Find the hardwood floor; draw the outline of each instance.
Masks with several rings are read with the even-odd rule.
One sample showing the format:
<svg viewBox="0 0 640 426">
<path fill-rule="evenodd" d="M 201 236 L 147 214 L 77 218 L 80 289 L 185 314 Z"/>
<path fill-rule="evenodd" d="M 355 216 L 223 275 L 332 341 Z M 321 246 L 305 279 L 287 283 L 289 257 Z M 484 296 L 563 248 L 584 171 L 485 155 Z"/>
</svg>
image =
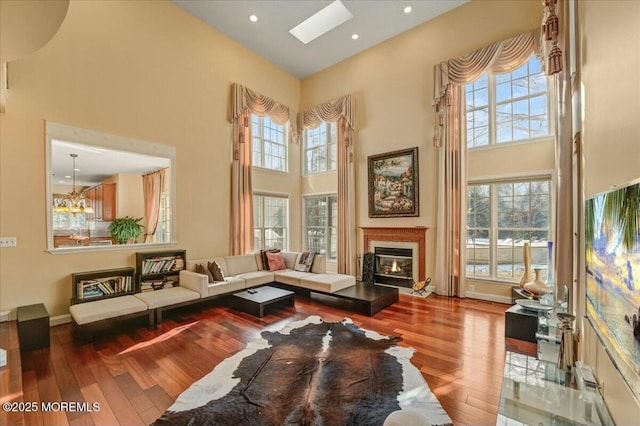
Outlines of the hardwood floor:
<svg viewBox="0 0 640 426">
<path fill-rule="evenodd" d="M 150 331 L 141 324 L 130 323 L 111 330 L 86 345 L 73 340 L 70 323 L 51 328 L 51 347 L 24 353 L 21 359 L 22 401 L 53 402 L 67 401 L 99 403 L 100 409 L 89 413 L 68 411 L 26 412 L 21 416 L 0 411 L 0 424 L 55 425 L 126 425 L 149 424 L 159 417 L 173 402 L 179 394 L 229 356 L 242 349 L 264 329 L 276 330 L 291 321 L 318 314 L 326 321 L 339 321 L 348 316 L 356 325 L 387 335 L 400 335 L 403 339 L 401 345 L 414 347 L 416 351 L 411 361 L 422 373 L 430 387 L 456 425 L 495 425 L 505 357 L 504 312 L 509 305 L 466 299 L 451 299 L 432 295 L 425 299 L 401 294 L 399 302 L 371 317 L 342 309 L 330 299 L 296 299 L 295 307 L 285 308 L 260 319 L 219 305 L 194 306 L 169 313 L 157 330 Z M 17 338 L 14 323 L 2 323 L 0 344 L 10 347 L 10 365 L 0 370 L 2 389 L 15 390 L 20 373 L 20 362 L 14 362 Z"/>
</svg>

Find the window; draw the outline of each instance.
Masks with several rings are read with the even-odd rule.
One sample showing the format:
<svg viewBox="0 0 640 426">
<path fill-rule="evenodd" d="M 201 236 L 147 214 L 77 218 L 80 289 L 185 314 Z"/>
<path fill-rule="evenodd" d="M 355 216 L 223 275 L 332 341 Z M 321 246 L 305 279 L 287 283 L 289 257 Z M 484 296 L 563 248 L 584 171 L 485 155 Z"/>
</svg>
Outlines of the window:
<svg viewBox="0 0 640 426">
<path fill-rule="evenodd" d="M 284 172 L 288 171 L 287 160 L 286 131 L 286 126 L 274 123 L 269 117 L 261 117 L 252 114 L 252 118 L 253 156 L 252 155 L 253 166 Z"/>
<path fill-rule="evenodd" d="M 287 234 L 288 214 L 288 198 L 280 196 L 254 194 L 253 198 L 254 232 L 254 249 L 259 249 L 274 248 L 284 250 L 288 248 L 287 244 L 288 238 Z"/>
<path fill-rule="evenodd" d="M 312 196 L 304 198 L 305 210 L 305 250 L 312 251 L 326 255 L 327 259 L 332 260 L 337 260 L 337 195 L 324 195 L 322 196 Z"/>
<path fill-rule="evenodd" d="M 160 202 L 160 208 L 159 212 L 157 225 L 156 230 L 154 234 L 154 242 L 158 243 L 163 242 L 170 242 L 171 240 L 170 229 L 171 231 L 171 209 L 169 192 L 164 190 L 161 195 Z"/>
<path fill-rule="evenodd" d="M 77 228 L 78 231 L 88 228 L 88 222 L 86 217 L 84 213 L 75 213 L 77 214 L 62 212 L 52 212 L 53 225 L 53 229 L 68 229 L 73 230 Z"/>
<path fill-rule="evenodd" d="M 305 145 L 304 152 L 305 173 L 310 174 L 331 171 L 335 171 L 337 166 L 337 128 L 336 123 L 330 123 L 324 122 L 315 129 L 305 129 L 304 136 Z"/>
<path fill-rule="evenodd" d="M 465 86 L 467 144 L 468 148 L 532 139 L 549 135 L 549 124 L 547 79 L 542 70 L 538 60 L 533 55 L 530 60 L 519 68 L 509 73 L 497 74 L 485 74 L 479 79 Z"/>
<path fill-rule="evenodd" d="M 524 271 L 523 248 L 525 242 L 529 242 L 531 249 L 531 260 L 532 268 L 541 268 L 541 278 L 546 281 L 546 271 L 548 264 L 548 249 L 547 245 L 550 229 L 550 180 L 520 180 L 507 182 L 468 184 L 467 223 L 467 246 L 466 273 L 467 277 L 487 278 L 513 282 L 519 280 Z"/>
</svg>

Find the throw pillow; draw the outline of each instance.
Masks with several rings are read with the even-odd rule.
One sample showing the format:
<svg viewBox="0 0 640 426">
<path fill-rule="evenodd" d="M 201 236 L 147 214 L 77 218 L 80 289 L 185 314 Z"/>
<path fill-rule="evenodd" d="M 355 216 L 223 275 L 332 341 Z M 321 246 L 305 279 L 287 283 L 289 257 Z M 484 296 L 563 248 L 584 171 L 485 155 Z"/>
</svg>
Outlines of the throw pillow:
<svg viewBox="0 0 640 426">
<path fill-rule="evenodd" d="M 214 278 L 211 273 L 209 269 L 202 264 L 196 264 L 195 267 L 194 271 L 197 273 L 207 275 L 209 284 L 214 282 Z"/>
<path fill-rule="evenodd" d="M 208 262 L 208 268 L 212 275 L 215 282 L 221 281 L 225 281 L 224 275 L 219 264 L 215 261 L 211 262 Z"/>
<path fill-rule="evenodd" d="M 268 252 L 266 254 L 268 260 L 269 270 L 270 271 L 284 270 L 287 269 L 285 263 L 284 257 L 283 257 L 282 253 L 278 252 L 274 253 Z"/>
<path fill-rule="evenodd" d="M 260 251 L 260 252 L 262 259 L 263 268 L 266 270 L 269 270 L 269 265 L 268 260 L 266 254 L 269 253 L 277 253 L 281 251 L 278 249 L 265 249 Z"/>
<path fill-rule="evenodd" d="M 295 267 L 295 271 L 306 272 L 310 272 L 312 268 L 316 252 L 302 252 Z"/>
</svg>

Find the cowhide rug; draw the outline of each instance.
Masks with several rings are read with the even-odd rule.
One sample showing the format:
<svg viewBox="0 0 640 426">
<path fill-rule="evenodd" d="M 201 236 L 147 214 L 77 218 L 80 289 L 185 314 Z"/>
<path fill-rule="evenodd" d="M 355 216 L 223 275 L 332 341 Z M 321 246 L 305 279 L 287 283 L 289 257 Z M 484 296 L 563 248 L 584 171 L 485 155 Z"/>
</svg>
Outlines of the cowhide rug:
<svg viewBox="0 0 640 426">
<path fill-rule="evenodd" d="M 408 410 L 405 414 L 419 416 L 434 425 L 448 425 L 452 422 L 428 387 L 421 374 L 409 361 L 415 349 L 395 346 L 400 337 L 387 337 L 356 327 L 349 318 L 337 323 L 323 322 L 319 316 L 311 316 L 304 320 L 291 323 L 278 332 L 263 331 L 259 339 L 249 343 L 247 348 L 220 363 L 212 372 L 202 378 L 181 394 L 175 402 L 154 424 L 159 425 L 316 425 L 382 425 L 389 414 L 398 410 Z"/>
</svg>

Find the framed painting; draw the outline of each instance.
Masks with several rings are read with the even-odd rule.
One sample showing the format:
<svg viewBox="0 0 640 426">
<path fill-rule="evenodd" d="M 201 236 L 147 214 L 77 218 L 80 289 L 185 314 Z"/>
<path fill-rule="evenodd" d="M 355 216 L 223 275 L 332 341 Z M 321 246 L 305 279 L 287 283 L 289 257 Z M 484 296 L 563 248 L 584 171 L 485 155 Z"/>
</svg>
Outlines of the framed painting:
<svg viewBox="0 0 640 426">
<path fill-rule="evenodd" d="M 419 180 L 418 167 L 418 147 L 374 155 L 368 157 L 368 189 L 369 217 L 419 217 L 419 191 L 418 184 Z"/>
</svg>

